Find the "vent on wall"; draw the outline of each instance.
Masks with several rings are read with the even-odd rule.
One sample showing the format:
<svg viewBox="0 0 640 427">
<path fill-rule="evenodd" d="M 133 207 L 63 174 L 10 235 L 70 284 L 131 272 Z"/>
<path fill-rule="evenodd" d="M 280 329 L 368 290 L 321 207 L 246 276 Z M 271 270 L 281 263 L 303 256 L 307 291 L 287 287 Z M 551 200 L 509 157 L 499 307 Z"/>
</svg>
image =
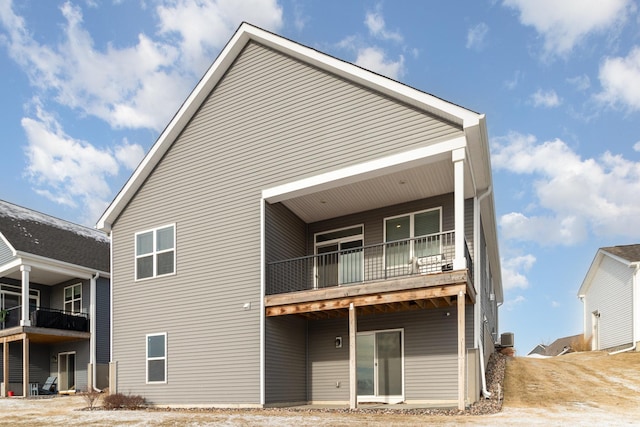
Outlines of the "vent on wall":
<svg viewBox="0 0 640 427">
<path fill-rule="evenodd" d="M 514 334 L 510 332 L 506 333 L 502 333 L 500 339 L 500 345 L 503 347 L 514 347 Z"/>
</svg>

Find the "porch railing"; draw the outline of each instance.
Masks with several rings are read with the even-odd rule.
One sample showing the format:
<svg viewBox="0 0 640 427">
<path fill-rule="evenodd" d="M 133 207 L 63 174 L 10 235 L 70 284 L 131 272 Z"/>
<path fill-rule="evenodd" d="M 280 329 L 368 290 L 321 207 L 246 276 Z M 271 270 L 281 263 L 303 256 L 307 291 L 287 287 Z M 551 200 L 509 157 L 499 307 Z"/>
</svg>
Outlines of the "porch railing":
<svg viewBox="0 0 640 427">
<path fill-rule="evenodd" d="M 56 329 L 86 332 L 89 332 L 89 321 L 88 314 L 84 313 L 72 313 L 67 311 L 41 307 L 30 311 L 30 316 L 31 326 Z M 0 311 L 0 329 L 5 329 L 20 325 L 21 310 L 21 306 L 14 307 Z"/>
<path fill-rule="evenodd" d="M 384 280 L 415 275 L 436 273 L 452 270 L 455 251 L 454 231 L 414 238 L 354 248 L 268 263 L 266 271 L 267 276 L 266 295 L 277 294 Z M 467 266 L 471 273 L 473 268 L 467 245 L 465 243 L 465 253 L 467 260 Z"/>
</svg>

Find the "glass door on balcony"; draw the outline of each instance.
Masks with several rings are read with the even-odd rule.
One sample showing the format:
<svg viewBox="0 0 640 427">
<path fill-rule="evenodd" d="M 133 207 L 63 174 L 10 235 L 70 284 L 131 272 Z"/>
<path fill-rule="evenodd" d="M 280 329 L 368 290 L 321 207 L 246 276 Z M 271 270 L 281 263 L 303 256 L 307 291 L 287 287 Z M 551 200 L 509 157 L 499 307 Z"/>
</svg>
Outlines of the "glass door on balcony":
<svg viewBox="0 0 640 427">
<path fill-rule="evenodd" d="M 363 226 L 348 228 L 315 234 L 316 272 L 316 288 L 320 288 L 363 282 Z"/>
<path fill-rule="evenodd" d="M 390 330 L 388 331 L 375 331 L 358 333 L 356 342 L 357 356 L 356 364 L 357 368 L 357 393 L 359 401 L 370 401 L 392 403 L 403 401 L 403 330 Z"/>
</svg>

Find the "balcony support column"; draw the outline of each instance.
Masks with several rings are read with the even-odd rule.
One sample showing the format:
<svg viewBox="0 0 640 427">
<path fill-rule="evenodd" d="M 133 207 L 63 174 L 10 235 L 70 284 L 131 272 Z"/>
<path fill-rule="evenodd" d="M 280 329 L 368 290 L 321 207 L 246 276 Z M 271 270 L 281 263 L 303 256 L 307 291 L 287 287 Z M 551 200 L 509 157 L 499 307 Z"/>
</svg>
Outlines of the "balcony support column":
<svg viewBox="0 0 640 427">
<path fill-rule="evenodd" d="M 350 303 L 349 308 L 349 388 L 350 398 L 349 403 L 350 409 L 357 409 L 357 349 L 356 343 L 357 335 L 357 318 L 354 303 Z"/>
<path fill-rule="evenodd" d="M 466 296 L 464 290 L 459 290 L 457 297 L 458 331 L 458 410 L 465 410 L 465 396 L 466 374 L 466 353 L 465 330 L 465 300 Z"/>
<path fill-rule="evenodd" d="M 21 303 L 21 315 L 20 326 L 31 326 L 29 315 L 29 272 L 31 271 L 31 267 L 27 265 L 21 265 L 20 270 L 22 274 L 22 278 Z"/>
<path fill-rule="evenodd" d="M 454 217 L 455 239 L 455 253 L 453 263 L 453 270 L 467 269 L 465 253 L 465 237 L 464 222 L 465 218 L 464 211 L 464 179 L 465 149 L 460 148 L 452 151 L 452 160 L 454 168 Z"/>
<path fill-rule="evenodd" d="M 29 367 L 30 363 L 29 358 L 29 349 L 30 343 L 27 334 L 25 334 L 22 342 L 23 346 L 23 397 L 28 397 L 30 392 L 29 387 Z"/>
</svg>

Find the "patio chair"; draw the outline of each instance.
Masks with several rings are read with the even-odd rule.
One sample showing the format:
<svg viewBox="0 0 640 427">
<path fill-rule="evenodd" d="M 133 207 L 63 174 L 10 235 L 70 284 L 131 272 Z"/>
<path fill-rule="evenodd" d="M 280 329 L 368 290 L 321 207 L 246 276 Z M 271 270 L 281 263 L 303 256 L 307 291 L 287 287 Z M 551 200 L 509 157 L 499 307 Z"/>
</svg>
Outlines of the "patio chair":
<svg viewBox="0 0 640 427">
<path fill-rule="evenodd" d="M 51 395 L 56 393 L 56 385 L 57 377 L 48 377 L 41 389 L 40 387 L 39 390 L 39 394 Z"/>
</svg>

